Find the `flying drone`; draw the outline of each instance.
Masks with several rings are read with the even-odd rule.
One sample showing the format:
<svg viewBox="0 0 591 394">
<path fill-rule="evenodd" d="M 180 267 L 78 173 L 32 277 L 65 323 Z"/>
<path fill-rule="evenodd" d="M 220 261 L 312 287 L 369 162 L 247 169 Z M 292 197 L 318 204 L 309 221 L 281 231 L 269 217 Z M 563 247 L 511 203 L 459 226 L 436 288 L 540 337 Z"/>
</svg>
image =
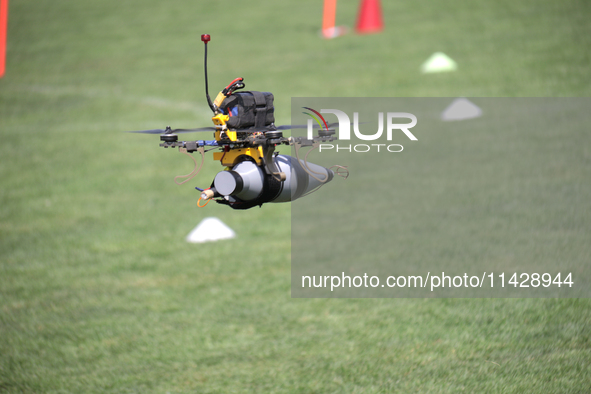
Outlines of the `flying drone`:
<svg viewBox="0 0 591 394">
<path fill-rule="evenodd" d="M 175 177 L 175 184 L 184 184 L 198 174 L 203 166 L 206 151 L 217 150 L 213 155 L 213 159 L 220 162 L 226 168 L 218 173 L 208 188 L 195 188 L 201 192 L 197 205 L 202 208 L 212 199 L 218 203 L 227 205 L 234 209 L 247 209 L 270 202 L 289 202 L 312 193 L 331 180 L 336 174 L 345 178 L 349 175 L 345 166 L 334 166 L 327 168 L 308 162 L 307 155 L 322 143 L 336 140 L 333 124 L 320 123 L 316 127 L 300 125 L 274 126 L 274 95 L 269 92 L 248 91 L 236 92 L 245 87 L 244 78 L 236 78 L 221 91 L 212 102 L 208 89 L 207 64 L 207 46 L 211 35 L 205 34 L 200 37 L 205 47 L 204 62 L 206 99 L 213 113 L 212 119 L 214 126 L 192 129 L 161 129 L 133 131 L 137 133 L 160 134 L 160 146 L 166 148 L 178 147 L 180 152 L 189 156 L 196 163 L 193 171 L 189 174 Z M 283 137 L 283 130 L 295 128 L 311 128 L 319 131 L 311 139 L 300 137 Z M 179 141 L 178 133 L 213 132 L 214 140 Z M 280 145 L 289 145 L 294 147 L 296 157 L 280 154 L 274 150 Z M 299 151 L 302 147 L 310 148 L 301 160 Z M 189 153 L 199 152 L 201 156 L 201 164 Z"/>
</svg>

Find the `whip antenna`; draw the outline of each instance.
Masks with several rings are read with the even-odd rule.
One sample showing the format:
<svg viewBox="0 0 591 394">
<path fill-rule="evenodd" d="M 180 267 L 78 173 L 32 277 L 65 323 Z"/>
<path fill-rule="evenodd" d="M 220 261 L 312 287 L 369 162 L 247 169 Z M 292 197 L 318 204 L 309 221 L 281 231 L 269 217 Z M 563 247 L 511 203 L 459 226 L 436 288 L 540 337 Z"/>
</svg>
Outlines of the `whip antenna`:
<svg viewBox="0 0 591 394">
<path fill-rule="evenodd" d="M 207 45 L 210 40 L 210 35 L 208 34 L 203 34 L 200 39 L 204 42 L 205 46 L 204 59 L 205 81 L 205 86 L 206 96 L 208 103 L 209 106 L 215 114 L 216 110 L 210 98 L 208 90 L 208 84 L 207 63 Z"/>
</svg>

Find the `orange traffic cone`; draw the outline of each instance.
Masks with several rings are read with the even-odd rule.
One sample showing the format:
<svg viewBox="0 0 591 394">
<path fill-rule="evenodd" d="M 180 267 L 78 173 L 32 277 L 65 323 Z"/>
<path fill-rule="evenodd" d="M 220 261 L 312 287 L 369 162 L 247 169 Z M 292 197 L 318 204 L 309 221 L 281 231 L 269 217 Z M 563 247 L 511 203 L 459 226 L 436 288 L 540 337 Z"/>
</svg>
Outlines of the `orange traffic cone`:
<svg viewBox="0 0 591 394">
<path fill-rule="evenodd" d="M 367 34 L 379 32 L 383 30 L 383 21 L 380 2 L 379 0 L 362 0 L 356 27 L 356 32 L 359 34 Z"/>
<path fill-rule="evenodd" d="M 347 28 L 344 26 L 335 26 L 336 16 L 336 12 L 337 0 L 324 0 L 323 21 L 322 30 L 321 32 L 323 37 L 327 39 L 335 38 L 343 35 L 347 33 Z"/>
<path fill-rule="evenodd" d="M 4 74 L 5 70 L 6 48 L 7 22 L 8 4 L 8 0 L 0 0 L 0 79 Z"/>
</svg>

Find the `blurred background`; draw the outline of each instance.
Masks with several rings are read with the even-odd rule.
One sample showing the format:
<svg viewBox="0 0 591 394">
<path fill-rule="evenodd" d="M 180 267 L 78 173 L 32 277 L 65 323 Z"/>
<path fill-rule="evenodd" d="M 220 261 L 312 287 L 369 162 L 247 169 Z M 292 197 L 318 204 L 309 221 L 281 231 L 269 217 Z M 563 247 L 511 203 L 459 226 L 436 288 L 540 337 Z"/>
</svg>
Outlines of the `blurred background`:
<svg viewBox="0 0 591 394">
<path fill-rule="evenodd" d="M 198 182 L 209 182 L 220 167 L 209 160 L 199 177 L 183 186 L 174 185 L 173 176 L 189 173 L 194 163 L 176 151 L 160 149 L 156 136 L 123 133 L 128 130 L 209 126 L 211 114 L 204 97 L 202 33 L 209 33 L 209 84 L 212 96 L 237 77 L 244 77 L 247 89 L 274 92 L 276 124 L 289 124 L 291 97 L 587 97 L 591 92 L 591 4 L 583 0 L 441 1 L 382 1 L 383 32 L 358 36 L 354 31 L 360 1 L 339 1 L 336 24 L 350 26 L 351 33 L 329 40 L 321 38 L 323 1 L 116 1 L 12 0 L 9 6 L 6 69 L 0 85 L 0 392 L 302 392 L 380 393 L 385 392 L 591 392 L 591 305 L 587 299 L 411 299 L 364 300 L 291 299 L 290 294 L 290 205 L 272 204 L 242 212 L 218 206 L 196 207 Z M 185 237 L 204 217 L 218 217 L 237 233 L 235 240 L 196 245 L 185 243 Z M 457 71 L 424 75 L 420 65 L 438 50 L 457 62 Z M 590 174 L 589 138 L 579 141 L 579 174 Z M 588 179 L 578 177 L 579 192 L 588 193 Z M 579 237 L 591 235 L 589 224 L 577 229 Z"/>
</svg>

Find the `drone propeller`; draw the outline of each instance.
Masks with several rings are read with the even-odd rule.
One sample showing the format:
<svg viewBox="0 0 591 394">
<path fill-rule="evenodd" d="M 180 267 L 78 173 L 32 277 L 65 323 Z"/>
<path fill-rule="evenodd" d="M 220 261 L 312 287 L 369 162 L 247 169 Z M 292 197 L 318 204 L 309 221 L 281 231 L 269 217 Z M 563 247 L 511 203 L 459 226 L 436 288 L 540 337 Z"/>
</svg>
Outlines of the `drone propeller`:
<svg viewBox="0 0 591 394">
<path fill-rule="evenodd" d="M 169 126 L 165 129 L 154 129 L 150 130 L 132 131 L 128 131 L 131 133 L 157 134 L 163 134 L 182 133 L 199 132 L 214 131 L 217 129 L 214 127 L 206 127 L 191 129 L 171 129 Z"/>
<path fill-rule="evenodd" d="M 277 130 L 296 129 L 300 129 L 309 127 L 306 125 L 282 125 L 284 126 L 280 126 L 276 127 Z M 330 128 L 339 124 L 338 122 L 334 123 L 327 124 L 328 128 Z M 313 125 L 313 129 L 317 129 L 320 128 L 319 126 L 315 125 Z"/>
<path fill-rule="evenodd" d="M 263 132 L 280 130 L 297 129 L 305 129 L 309 126 L 307 125 L 283 125 L 279 126 L 270 126 L 267 128 L 253 130 L 255 129 L 247 129 L 243 131 L 254 132 Z M 330 128 L 339 124 L 337 121 L 336 123 L 332 123 L 328 124 L 329 129 Z M 317 125 L 313 125 L 313 129 L 318 129 L 321 128 Z M 237 130 L 240 131 L 242 130 Z"/>
<path fill-rule="evenodd" d="M 156 134 L 170 134 L 185 133 L 200 132 L 215 131 L 218 129 L 214 126 L 190 129 L 171 129 L 169 126 L 165 129 L 153 129 L 149 130 L 127 131 L 131 133 Z M 265 132 L 282 130 L 295 129 L 304 129 L 308 127 L 307 125 L 284 125 L 280 126 L 271 126 L 261 129 L 240 129 L 234 130 L 240 132 Z M 329 123 L 327 127 L 331 128 L 338 125 L 339 123 Z M 317 129 L 321 128 L 317 125 L 313 125 L 313 129 Z"/>
</svg>

